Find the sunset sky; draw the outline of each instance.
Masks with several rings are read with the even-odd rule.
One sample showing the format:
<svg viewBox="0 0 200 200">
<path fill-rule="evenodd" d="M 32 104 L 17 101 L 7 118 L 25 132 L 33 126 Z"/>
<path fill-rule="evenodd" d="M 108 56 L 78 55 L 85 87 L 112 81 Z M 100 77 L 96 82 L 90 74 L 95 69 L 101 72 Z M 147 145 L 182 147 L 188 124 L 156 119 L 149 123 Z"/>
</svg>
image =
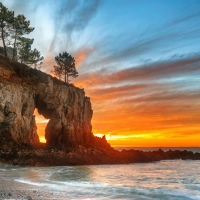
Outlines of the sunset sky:
<svg viewBox="0 0 200 200">
<path fill-rule="evenodd" d="M 49 73 L 54 64 L 54 58 L 58 53 L 66 51 L 75 57 L 79 77 L 73 80 L 74 85 L 85 89 L 86 95 L 90 97 L 94 113 L 92 121 L 93 133 L 99 135 L 105 134 L 112 146 L 156 147 L 165 146 L 169 147 L 178 146 L 200 146 L 200 26 L 200 0 L 194 0 L 78 0 L 7 0 L 3 0 L 2 3 L 17 14 L 24 14 L 35 29 L 29 36 L 34 39 L 34 45 L 45 58 L 42 70 Z M 42 121 L 41 116 L 37 116 L 39 134 L 41 134 L 41 125 L 45 126 L 46 121 Z"/>
</svg>

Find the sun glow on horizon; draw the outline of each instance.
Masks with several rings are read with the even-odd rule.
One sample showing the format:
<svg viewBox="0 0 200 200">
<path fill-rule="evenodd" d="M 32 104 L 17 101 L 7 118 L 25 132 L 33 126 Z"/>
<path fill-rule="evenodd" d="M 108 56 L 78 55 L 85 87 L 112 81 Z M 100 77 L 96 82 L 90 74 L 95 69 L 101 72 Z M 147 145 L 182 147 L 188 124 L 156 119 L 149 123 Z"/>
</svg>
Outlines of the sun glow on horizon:
<svg viewBox="0 0 200 200">
<path fill-rule="evenodd" d="M 195 135 L 185 135 L 184 137 L 180 135 L 181 136 L 177 135 L 176 137 L 173 135 L 167 135 L 164 130 L 164 132 L 160 131 L 162 132 L 152 132 L 141 134 L 133 134 L 127 133 L 127 135 L 123 134 L 114 135 L 110 134 L 94 133 L 95 136 L 101 137 L 105 135 L 108 142 L 113 147 L 199 147 L 199 140 L 195 139 L 198 137 Z"/>
</svg>

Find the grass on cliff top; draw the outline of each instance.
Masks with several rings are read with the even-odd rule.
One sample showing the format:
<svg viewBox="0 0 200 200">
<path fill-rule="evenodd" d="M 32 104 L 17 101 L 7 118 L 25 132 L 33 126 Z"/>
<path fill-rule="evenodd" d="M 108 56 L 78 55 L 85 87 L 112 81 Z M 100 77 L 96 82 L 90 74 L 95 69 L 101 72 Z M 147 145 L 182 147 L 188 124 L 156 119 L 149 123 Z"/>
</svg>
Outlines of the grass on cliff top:
<svg viewBox="0 0 200 200">
<path fill-rule="evenodd" d="M 70 86 L 75 86 L 72 84 L 64 83 L 63 81 L 59 80 L 55 77 L 53 77 L 50 75 L 46 73 L 36 69 L 34 69 L 27 65 L 19 63 L 20 62 L 13 61 L 8 58 L 4 57 L 5 56 L 0 55 L 0 65 L 7 69 L 12 68 L 15 72 L 17 77 L 29 83 L 37 83 L 38 81 L 42 82 L 46 82 L 46 81 L 48 77 L 52 79 L 55 84 Z M 21 72 L 21 67 L 22 69 L 22 75 Z"/>
</svg>

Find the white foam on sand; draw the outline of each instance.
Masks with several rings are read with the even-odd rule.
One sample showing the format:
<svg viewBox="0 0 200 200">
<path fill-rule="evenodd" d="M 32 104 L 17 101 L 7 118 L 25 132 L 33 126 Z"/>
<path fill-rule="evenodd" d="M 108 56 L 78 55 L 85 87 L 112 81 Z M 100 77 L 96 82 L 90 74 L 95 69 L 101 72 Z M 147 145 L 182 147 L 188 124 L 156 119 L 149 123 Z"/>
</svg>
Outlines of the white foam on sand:
<svg viewBox="0 0 200 200">
<path fill-rule="evenodd" d="M 70 199 L 65 194 L 58 192 L 52 191 L 38 185 L 29 184 L 24 181 L 21 182 L 3 177 L 1 175 L 0 180 L 0 199 L 27 199 L 27 197 L 31 197 L 33 199 L 49 199 L 47 200 L 54 199 L 63 199 L 61 200 Z"/>
</svg>

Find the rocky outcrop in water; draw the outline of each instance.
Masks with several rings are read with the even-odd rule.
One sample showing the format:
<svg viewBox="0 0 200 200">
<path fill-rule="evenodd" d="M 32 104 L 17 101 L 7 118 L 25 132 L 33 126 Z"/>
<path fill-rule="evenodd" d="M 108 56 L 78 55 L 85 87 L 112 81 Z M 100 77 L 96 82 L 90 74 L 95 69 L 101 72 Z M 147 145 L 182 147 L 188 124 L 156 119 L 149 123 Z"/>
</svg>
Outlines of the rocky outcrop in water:
<svg viewBox="0 0 200 200">
<path fill-rule="evenodd" d="M 2 145 L 0 140 L 0 161 L 3 163 L 8 163 L 12 165 L 33 166 L 58 166 L 75 165 L 110 164 L 120 164 L 137 163 L 152 162 L 156 161 L 173 159 L 190 160 L 200 160 L 200 153 L 194 153 L 191 151 L 170 150 L 165 152 L 160 149 L 156 151 L 152 151 L 146 152 L 132 149 L 130 150 L 126 150 L 118 151 L 111 148 L 90 147 L 86 147 L 79 145 L 74 148 L 64 149 L 56 148 L 52 148 L 42 145 L 36 147 L 25 145 L 20 146 L 12 142 Z"/>
</svg>

